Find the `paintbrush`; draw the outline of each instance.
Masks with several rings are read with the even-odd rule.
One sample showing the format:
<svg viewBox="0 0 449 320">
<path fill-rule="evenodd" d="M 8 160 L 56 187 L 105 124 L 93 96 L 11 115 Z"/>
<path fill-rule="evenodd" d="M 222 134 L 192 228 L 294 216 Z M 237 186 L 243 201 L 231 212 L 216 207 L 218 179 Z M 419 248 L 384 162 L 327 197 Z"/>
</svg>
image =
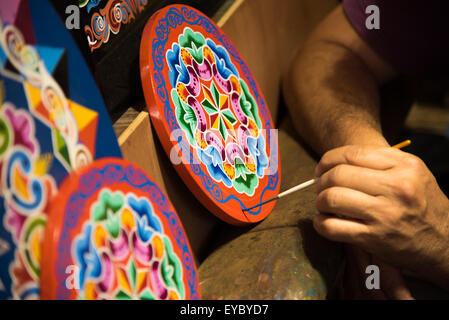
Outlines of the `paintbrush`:
<svg viewBox="0 0 449 320">
<path fill-rule="evenodd" d="M 292 193 L 299 191 L 308 187 L 316 183 L 317 179 L 315 178 L 310 180 L 309 180 L 291 188 L 283 192 L 272 198 L 266 200 L 256 205 L 249 208 L 243 209 L 243 211 L 248 211 L 277 199 L 280 199 Z M 400 149 L 405 147 L 411 144 L 411 140 L 406 140 L 402 142 L 393 146 L 393 148 Z"/>
</svg>

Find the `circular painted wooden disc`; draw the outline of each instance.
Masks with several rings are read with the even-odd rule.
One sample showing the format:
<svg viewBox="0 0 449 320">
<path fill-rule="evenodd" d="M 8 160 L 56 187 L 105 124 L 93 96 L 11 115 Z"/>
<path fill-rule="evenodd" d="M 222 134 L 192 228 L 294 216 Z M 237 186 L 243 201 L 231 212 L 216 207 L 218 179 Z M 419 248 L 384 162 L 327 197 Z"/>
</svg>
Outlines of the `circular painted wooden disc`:
<svg viewBox="0 0 449 320">
<path fill-rule="evenodd" d="M 57 192 L 59 185 L 69 173 L 96 159 L 106 157 L 121 157 L 121 152 L 109 116 L 92 74 L 63 22 L 53 8 L 49 0 L 33 1 L 18 0 L 14 1 L 2 1 L 0 7 L 0 195 L 0 299 L 39 299 L 41 248 L 50 200 Z"/>
<path fill-rule="evenodd" d="M 112 158 L 106 158 L 93 163 L 79 172 L 68 177 L 61 186 L 58 196 L 52 201 L 43 246 L 42 277 L 41 296 L 46 299 L 199 299 L 200 295 L 196 270 L 189 243 L 179 219 L 170 201 L 144 171 L 124 160 Z"/>
<path fill-rule="evenodd" d="M 147 23 L 142 37 L 140 59 L 143 89 L 153 124 L 164 148 L 178 172 L 197 198 L 214 214 L 225 221 L 234 224 L 245 224 L 262 220 L 268 215 L 274 206 L 274 202 L 244 213 L 242 209 L 250 207 L 278 194 L 280 182 L 280 163 L 278 159 L 277 135 L 263 96 L 249 69 L 229 39 L 210 19 L 191 7 L 180 5 L 173 5 L 156 12 Z"/>
</svg>

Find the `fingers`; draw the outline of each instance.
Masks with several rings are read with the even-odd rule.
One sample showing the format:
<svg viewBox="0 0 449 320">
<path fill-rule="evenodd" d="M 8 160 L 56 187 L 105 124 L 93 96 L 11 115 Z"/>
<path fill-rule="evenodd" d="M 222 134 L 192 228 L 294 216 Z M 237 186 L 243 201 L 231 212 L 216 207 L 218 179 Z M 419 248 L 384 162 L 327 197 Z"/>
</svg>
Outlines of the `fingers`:
<svg viewBox="0 0 449 320">
<path fill-rule="evenodd" d="M 369 233 L 369 227 L 366 225 L 355 220 L 340 218 L 330 215 L 324 213 L 320 213 L 315 216 L 313 220 L 313 224 L 317 232 L 324 237 L 330 240 L 335 241 L 348 243 L 355 244 L 359 244 L 363 243 L 366 237 Z"/>
<path fill-rule="evenodd" d="M 375 196 L 380 194 L 384 194 L 390 191 L 389 186 L 391 178 L 388 174 L 382 171 L 367 168 L 344 164 L 340 164 L 327 171 L 318 178 L 317 183 L 317 192 L 319 193 L 325 189 L 336 186 L 350 188 L 371 195 Z"/>
<path fill-rule="evenodd" d="M 343 187 L 330 187 L 319 193 L 316 202 L 316 207 L 319 212 L 336 214 L 342 216 L 359 220 L 370 221 L 375 219 L 376 208 L 382 205 L 381 201 L 377 198 L 355 190 Z"/>
<path fill-rule="evenodd" d="M 345 245 L 346 250 L 347 266 L 345 274 L 345 298 L 356 299 L 385 299 L 408 300 L 414 299 L 404 281 L 399 269 L 392 266 L 380 259 L 355 246 L 349 245 Z M 367 278 L 366 269 L 368 265 L 375 265 L 379 268 L 380 274 L 380 289 L 368 289 L 365 284 L 366 276 Z"/>
<path fill-rule="evenodd" d="M 371 261 L 372 255 L 357 247 L 350 245 L 345 245 L 347 267 L 345 271 L 345 280 L 344 289 L 345 299 L 364 299 L 383 300 L 387 299 L 387 295 L 381 290 L 368 290 L 365 283 L 367 275 L 366 270 L 367 266 L 372 264 Z"/>
<path fill-rule="evenodd" d="M 323 173 L 340 164 L 347 164 L 379 170 L 386 170 L 391 168 L 397 164 L 400 158 L 401 151 L 392 148 L 365 146 L 345 146 L 340 148 L 332 149 L 324 154 L 316 168 L 316 176 L 321 176 Z"/>
<path fill-rule="evenodd" d="M 373 264 L 378 265 L 381 275 L 380 276 L 380 284 L 382 291 L 386 294 L 389 299 L 402 300 L 414 300 L 413 296 L 411 295 L 410 291 L 406 285 L 400 270 L 386 263 L 375 257 L 373 257 Z"/>
</svg>

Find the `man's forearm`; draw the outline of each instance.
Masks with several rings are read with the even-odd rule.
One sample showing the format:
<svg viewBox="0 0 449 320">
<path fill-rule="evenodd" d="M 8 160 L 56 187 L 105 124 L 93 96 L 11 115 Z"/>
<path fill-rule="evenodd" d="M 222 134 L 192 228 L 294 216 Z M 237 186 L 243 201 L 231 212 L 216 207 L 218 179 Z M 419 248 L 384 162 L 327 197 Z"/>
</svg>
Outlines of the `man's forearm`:
<svg viewBox="0 0 449 320">
<path fill-rule="evenodd" d="M 347 144 L 365 144 L 388 145 L 381 132 L 379 116 L 379 96 L 377 83 L 375 77 L 361 59 L 349 49 L 339 44 L 325 41 L 308 42 L 302 52 L 296 57 L 284 81 L 283 89 L 285 98 L 297 130 L 300 134 L 317 152 L 322 153 L 330 149 Z"/>
</svg>

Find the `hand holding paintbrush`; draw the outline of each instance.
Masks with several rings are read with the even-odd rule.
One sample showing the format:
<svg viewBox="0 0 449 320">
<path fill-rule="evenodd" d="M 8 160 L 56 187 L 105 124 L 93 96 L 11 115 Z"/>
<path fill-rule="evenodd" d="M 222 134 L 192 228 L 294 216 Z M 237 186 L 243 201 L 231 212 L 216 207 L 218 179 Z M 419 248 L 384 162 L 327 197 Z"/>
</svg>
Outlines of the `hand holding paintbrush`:
<svg viewBox="0 0 449 320">
<path fill-rule="evenodd" d="M 244 209 L 243 212 L 248 211 L 258 207 L 275 200 L 280 199 L 292 193 L 299 191 L 308 187 L 315 184 L 317 180 L 316 178 L 309 180 L 298 185 L 278 194 L 278 195 L 274 197 L 264 201 L 256 205 L 249 208 Z M 411 140 L 406 140 L 402 142 L 393 146 L 393 148 L 400 149 L 405 147 L 411 144 Z"/>
</svg>

